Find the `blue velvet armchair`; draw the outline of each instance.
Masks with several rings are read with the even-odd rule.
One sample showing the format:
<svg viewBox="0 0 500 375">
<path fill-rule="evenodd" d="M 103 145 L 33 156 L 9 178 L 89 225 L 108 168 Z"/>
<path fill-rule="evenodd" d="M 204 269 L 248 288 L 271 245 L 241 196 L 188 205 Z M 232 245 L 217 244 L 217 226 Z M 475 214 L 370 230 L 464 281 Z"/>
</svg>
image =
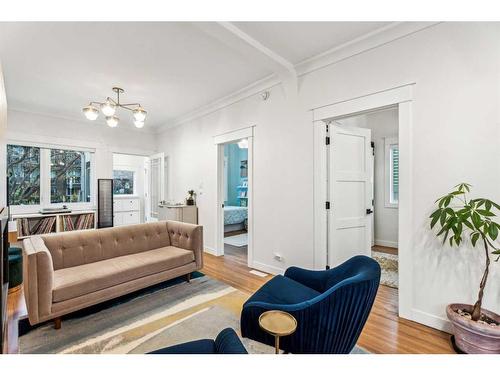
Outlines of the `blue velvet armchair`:
<svg viewBox="0 0 500 375">
<path fill-rule="evenodd" d="M 371 310 L 378 288 L 380 277 L 380 267 L 377 262 L 367 256 L 356 256 L 330 270 L 314 271 L 293 267 L 288 268 L 283 276 L 276 276 L 264 285 L 244 304 L 241 316 L 241 328 L 242 336 L 273 346 L 274 338 L 259 327 L 258 318 L 264 312 L 270 310 L 286 311 L 295 317 L 298 323 L 297 330 L 292 335 L 281 338 L 280 348 L 291 353 L 316 353 L 349 354 L 354 347 Z"/>
<path fill-rule="evenodd" d="M 238 337 L 235 331 L 231 328 L 226 328 L 219 333 L 215 340 L 209 339 L 205 339 L 188 342 L 164 348 L 148 353 L 149 354 L 248 354 L 240 339 Z"/>
</svg>

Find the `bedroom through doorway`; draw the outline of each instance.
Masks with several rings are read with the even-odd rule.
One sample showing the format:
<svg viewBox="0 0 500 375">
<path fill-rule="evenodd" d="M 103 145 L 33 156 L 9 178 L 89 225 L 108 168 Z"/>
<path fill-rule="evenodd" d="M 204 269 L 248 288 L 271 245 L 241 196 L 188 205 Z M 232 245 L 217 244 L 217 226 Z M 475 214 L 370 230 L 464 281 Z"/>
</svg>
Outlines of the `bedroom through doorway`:
<svg viewBox="0 0 500 375">
<path fill-rule="evenodd" d="M 242 139 L 236 142 L 223 144 L 224 153 L 223 182 L 224 237 L 223 236 L 224 248 L 224 257 L 231 259 L 246 265 L 248 261 L 248 161 L 248 139 Z"/>
</svg>

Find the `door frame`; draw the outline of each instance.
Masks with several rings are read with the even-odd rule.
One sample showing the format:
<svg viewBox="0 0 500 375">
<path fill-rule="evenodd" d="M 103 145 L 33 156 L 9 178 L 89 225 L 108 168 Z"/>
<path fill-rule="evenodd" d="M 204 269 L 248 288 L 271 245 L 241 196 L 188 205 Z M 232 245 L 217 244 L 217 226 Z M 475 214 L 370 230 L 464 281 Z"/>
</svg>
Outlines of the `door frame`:
<svg viewBox="0 0 500 375">
<path fill-rule="evenodd" d="M 350 99 L 340 101 L 333 104 L 312 109 L 313 116 L 314 150 L 314 263 L 315 269 L 324 269 L 326 265 L 326 241 L 327 236 L 325 207 L 327 183 L 326 159 L 327 147 L 325 143 L 325 128 L 324 124 L 331 120 L 370 112 L 393 106 L 398 108 L 399 129 L 400 167 L 399 183 L 400 187 L 398 227 L 399 305 L 399 316 L 414 321 L 412 304 L 413 300 L 413 273 L 412 258 L 413 242 L 412 233 L 413 221 L 412 217 L 413 177 L 413 156 L 411 139 L 413 124 L 412 112 L 414 83 L 412 83 Z"/>
<path fill-rule="evenodd" d="M 165 189 L 166 191 L 165 182 L 165 175 L 164 177 L 165 169 L 165 152 L 160 152 L 148 156 L 148 163 L 145 174 L 146 174 L 148 187 L 147 198 L 148 213 L 147 218 L 148 222 L 152 222 L 159 221 L 159 218 L 152 218 L 151 215 L 152 210 L 151 201 L 151 192 L 152 188 L 151 179 L 152 174 L 151 171 L 151 163 L 153 159 L 160 159 L 159 192 L 158 201 L 160 202 L 165 200 Z"/>
<path fill-rule="evenodd" d="M 248 213 L 247 217 L 248 227 L 248 240 L 247 263 L 248 267 L 253 268 L 253 236 L 254 232 L 253 217 L 254 196 L 253 192 L 254 168 L 253 156 L 254 134 L 254 126 L 244 128 L 214 136 L 214 143 L 217 148 L 216 171 L 217 171 L 216 188 L 217 195 L 216 204 L 216 246 L 214 255 L 219 256 L 224 255 L 224 212 L 223 208 L 224 200 L 224 187 L 223 183 L 224 177 L 224 145 L 236 142 L 243 139 L 248 139 L 248 174 L 247 207 Z"/>
</svg>

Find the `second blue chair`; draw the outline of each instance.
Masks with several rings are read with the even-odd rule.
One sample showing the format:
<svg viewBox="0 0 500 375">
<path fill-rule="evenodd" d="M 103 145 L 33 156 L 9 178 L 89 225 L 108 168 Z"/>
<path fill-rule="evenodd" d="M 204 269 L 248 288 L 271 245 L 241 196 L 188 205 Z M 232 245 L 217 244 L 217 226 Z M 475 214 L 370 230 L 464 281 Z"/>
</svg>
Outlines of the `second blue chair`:
<svg viewBox="0 0 500 375">
<path fill-rule="evenodd" d="M 281 349 L 293 353 L 320 353 L 347 354 L 351 352 L 355 345 L 371 310 L 380 283 L 380 265 L 374 260 L 365 256 L 356 256 L 333 269 L 322 271 L 314 271 L 293 267 L 288 268 L 283 276 L 276 276 L 264 285 L 244 304 L 241 316 L 241 328 L 242 336 L 273 346 L 274 338 L 259 327 L 258 318 L 264 312 L 270 310 L 279 310 L 287 312 L 294 316 L 299 324 L 295 333 L 281 339 Z"/>
</svg>

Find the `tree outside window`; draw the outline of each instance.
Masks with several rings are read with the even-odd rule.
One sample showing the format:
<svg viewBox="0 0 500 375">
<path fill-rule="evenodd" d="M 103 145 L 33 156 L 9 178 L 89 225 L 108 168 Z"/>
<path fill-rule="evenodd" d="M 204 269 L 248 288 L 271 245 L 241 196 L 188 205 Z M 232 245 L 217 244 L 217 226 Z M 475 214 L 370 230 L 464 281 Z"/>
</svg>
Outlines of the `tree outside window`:
<svg viewBox="0 0 500 375">
<path fill-rule="evenodd" d="M 113 170 L 113 177 L 114 180 L 113 185 L 113 193 L 116 195 L 134 195 L 134 171 L 126 170 Z"/>
<path fill-rule="evenodd" d="M 35 205 L 40 204 L 40 148 L 15 145 L 7 145 L 7 158 L 8 190 L 9 188 L 8 201 L 9 205 Z"/>
<path fill-rule="evenodd" d="M 51 190 L 51 203 L 63 203 L 90 202 L 90 153 L 77 151 L 50 149 L 50 156 Z"/>
</svg>

